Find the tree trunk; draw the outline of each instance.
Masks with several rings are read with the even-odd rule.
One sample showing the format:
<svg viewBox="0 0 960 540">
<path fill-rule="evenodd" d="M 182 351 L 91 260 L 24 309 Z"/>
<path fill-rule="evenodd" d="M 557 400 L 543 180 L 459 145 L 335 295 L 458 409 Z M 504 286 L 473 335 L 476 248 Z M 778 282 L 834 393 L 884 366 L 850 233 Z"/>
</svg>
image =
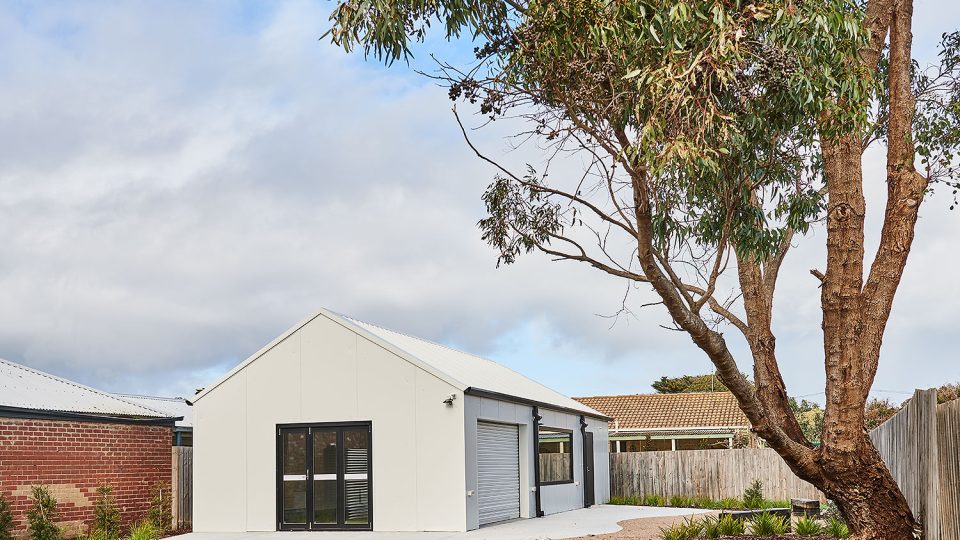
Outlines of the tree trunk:
<svg viewBox="0 0 960 540">
<path fill-rule="evenodd" d="M 819 486 L 837 505 L 853 532 L 853 538 L 860 540 L 909 540 L 920 538 L 921 528 L 917 523 L 906 501 L 869 437 L 864 432 L 850 448 L 842 450 L 825 448 L 820 457 L 825 480 L 824 485 Z"/>
</svg>

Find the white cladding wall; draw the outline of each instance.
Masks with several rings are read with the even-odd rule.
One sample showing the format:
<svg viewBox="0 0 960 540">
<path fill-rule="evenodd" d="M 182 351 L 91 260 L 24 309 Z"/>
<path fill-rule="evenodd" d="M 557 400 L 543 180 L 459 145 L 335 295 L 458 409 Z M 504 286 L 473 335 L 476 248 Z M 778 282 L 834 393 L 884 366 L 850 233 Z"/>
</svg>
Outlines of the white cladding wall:
<svg viewBox="0 0 960 540">
<path fill-rule="evenodd" d="M 476 493 L 478 482 L 476 444 L 478 421 L 502 422 L 519 425 L 520 451 L 520 516 L 524 518 L 535 517 L 535 479 L 532 463 L 536 456 L 532 438 L 533 420 L 531 406 L 468 395 L 465 399 L 464 416 L 466 442 L 465 447 L 466 486 L 467 492 L 474 492 L 474 496 L 467 496 L 466 503 L 467 530 L 479 528 L 479 513 Z M 565 429 L 574 431 L 574 483 L 541 486 L 541 507 L 546 515 L 583 507 L 583 479 L 582 440 L 578 415 L 540 408 L 541 426 Z M 587 417 L 587 430 L 594 434 L 595 499 L 598 505 L 609 501 L 608 431 L 607 422 Z"/>
<path fill-rule="evenodd" d="M 194 530 L 199 532 L 276 531 L 276 424 L 311 422 L 372 421 L 373 495 L 373 528 L 378 531 L 461 531 L 466 521 L 464 503 L 464 398 L 454 387 L 324 316 L 316 317 L 195 402 Z M 441 403 L 450 394 L 458 395 L 451 407 Z"/>
</svg>

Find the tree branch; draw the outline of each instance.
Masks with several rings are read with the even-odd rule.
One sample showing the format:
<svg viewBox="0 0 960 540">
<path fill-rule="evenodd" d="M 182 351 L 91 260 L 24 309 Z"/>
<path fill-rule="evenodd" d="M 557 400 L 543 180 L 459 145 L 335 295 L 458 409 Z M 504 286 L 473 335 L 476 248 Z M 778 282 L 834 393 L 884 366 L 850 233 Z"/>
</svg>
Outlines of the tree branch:
<svg viewBox="0 0 960 540">
<path fill-rule="evenodd" d="M 879 246 L 863 292 L 864 318 L 874 324 L 865 325 L 863 357 L 865 377 L 871 384 L 876 372 L 880 346 L 895 294 L 898 288 L 914 238 L 917 218 L 928 180 L 916 171 L 914 163 L 916 154 L 912 137 L 915 102 L 911 86 L 912 0 L 895 0 L 890 35 L 889 93 L 890 97 L 887 154 L 887 178 L 888 194 Z"/>
</svg>

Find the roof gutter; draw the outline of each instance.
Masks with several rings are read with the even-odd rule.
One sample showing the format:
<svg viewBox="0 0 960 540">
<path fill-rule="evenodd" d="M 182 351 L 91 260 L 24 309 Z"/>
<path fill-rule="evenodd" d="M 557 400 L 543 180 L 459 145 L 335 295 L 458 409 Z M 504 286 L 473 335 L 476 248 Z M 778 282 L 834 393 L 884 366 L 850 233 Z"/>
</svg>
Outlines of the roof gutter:
<svg viewBox="0 0 960 540">
<path fill-rule="evenodd" d="M 613 419 L 602 414 L 553 404 L 506 394 L 473 387 L 467 387 L 464 391 L 464 395 L 471 395 L 477 397 L 492 399 L 530 406 L 541 407 L 546 409 L 578 415 L 583 415 L 609 422 Z"/>
<path fill-rule="evenodd" d="M 15 407 L 0 405 L 0 417 L 9 418 L 41 419 L 50 420 L 77 421 L 124 424 L 167 426 L 175 426 L 176 421 L 182 420 L 184 417 L 146 417 L 114 416 L 88 413 L 61 411 L 53 411 Z"/>
</svg>

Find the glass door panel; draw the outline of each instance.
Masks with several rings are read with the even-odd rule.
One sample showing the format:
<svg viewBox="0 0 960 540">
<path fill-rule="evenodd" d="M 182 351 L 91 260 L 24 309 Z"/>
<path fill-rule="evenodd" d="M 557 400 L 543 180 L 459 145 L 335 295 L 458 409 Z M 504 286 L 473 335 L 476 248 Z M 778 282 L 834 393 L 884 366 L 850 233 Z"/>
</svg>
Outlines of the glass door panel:
<svg viewBox="0 0 960 540">
<path fill-rule="evenodd" d="M 372 526 L 371 507 L 372 472 L 371 445 L 371 423 L 332 423 L 328 424 L 300 424 L 278 427 L 278 455 L 277 512 L 278 530 L 353 529 L 370 530 Z"/>
<path fill-rule="evenodd" d="M 337 430 L 319 430 L 313 430 L 313 522 L 317 524 L 334 525 L 338 523 L 338 499 L 337 495 L 338 475 L 338 453 Z"/>
<path fill-rule="evenodd" d="M 343 430 L 345 464 L 344 469 L 344 485 L 345 524 L 352 525 L 363 525 L 369 523 L 369 490 L 370 449 L 369 430 Z"/>
<path fill-rule="evenodd" d="M 307 429 L 289 429 L 281 431 L 282 465 L 282 520 L 283 524 L 306 525 L 307 521 L 307 455 Z"/>
</svg>

